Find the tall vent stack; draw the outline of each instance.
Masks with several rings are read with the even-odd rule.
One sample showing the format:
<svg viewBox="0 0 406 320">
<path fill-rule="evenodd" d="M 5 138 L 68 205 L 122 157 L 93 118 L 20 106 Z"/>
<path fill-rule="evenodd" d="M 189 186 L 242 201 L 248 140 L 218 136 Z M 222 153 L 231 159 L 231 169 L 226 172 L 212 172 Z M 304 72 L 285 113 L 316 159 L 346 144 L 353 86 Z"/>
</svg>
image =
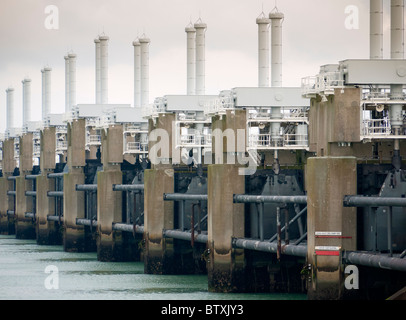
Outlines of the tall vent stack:
<svg viewBox="0 0 406 320">
<path fill-rule="evenodd" d="M 51 107 L 51 74 L 52 68 L 46 67 L 45 68 L 41 70 L 42 74 L 42 120 L 45 120 L 49 113 L 50 113 Z"/>
<path fill-rule="evenodd" d="M 7 105 L 7 109 L 6 126 L 6 130 L 13 128 L 14 124 L 14 88 L 9 87 L 6 91 Z"/>
<path fill-rule="evenodd" d="M 70 108 L 69 95 L 70 95 L 69 90 L 69 58 L 68 56 L 64 56 L 65 64 L 65 113 L 66 113 L 70 112 Z"/>
<path fill-rule="evenodd" d="M 101 104 L 101 46 L 100 41 L 97 37 L 94 41 L 95 45 L 95 100 L 96 104 Z"/>
<path fill-rule="evenodd" d="M 271 72 L 272 76 L 271 79 L 272 87 L 282 87 L 282 25 L 284 18 L 284 14 L 278 11 L 276 6 L 269 15 L 271 22 L 271 68 Z"/>
<path fill-rule="evenodd" d="M 370 59 L 383 59 L 383 0 L 370 0 Z"/>
<path fill-rule="evenodd" d="M 207 28 L 207 24 L 203 23 L 200 17 L 197 22 L 193 25 L 196 30 L 196 95 L 205 95 L 205 33 Z"/>
<path fill-rule="evenodd" d="M 270 60 L 269 47 L 269 29 L 270 19 L 267 18 L 263 12 L 257 17 L 256 22 L 258 26 L 258 87 L 269 87 L 269 72 L 270 74 L 269 65 Z"/>
<path fill-rule="evenodd" d="M 139 41 L 135 40 L 134 42 L 133 40 L 134 52 L 134 107 L 141 107 L 141 45 Z"/>
<path fill-rule="evenodd" d="M 27 122 L 31 121 L 31 79 L 26 78 L 22 81 L 23 89 L 23 127 Z"/>
<path fill-rule="evenodd" d="M 196 30 L 191 23 L 184 29 L 187 35 L 187 95 L 196 95 Z"/>
<path fill-rule="evenodd" d="M 140 44 L 141 48 L 141 106 L 143 107 L 148 105 L 149 103 L 149 49 L 150 39 L 145 37 L 145 34 L 143 37 L 139 39 Z"/>
<path fill-rule="evenodd" d="M 72 53 L 70 53 L 69 55 L 68 53 L 69 63 L 69 99 L 70 111 L 76 104 L 76 54 Z"/>
<path fill-rule="evenodd" d="M 108 104 L 108 45 L 109 37 L 107 36 L 103 35 L 99 37 L 100 43 L 100 69 L 101 89 L 101 104 Z"/>
</svg>

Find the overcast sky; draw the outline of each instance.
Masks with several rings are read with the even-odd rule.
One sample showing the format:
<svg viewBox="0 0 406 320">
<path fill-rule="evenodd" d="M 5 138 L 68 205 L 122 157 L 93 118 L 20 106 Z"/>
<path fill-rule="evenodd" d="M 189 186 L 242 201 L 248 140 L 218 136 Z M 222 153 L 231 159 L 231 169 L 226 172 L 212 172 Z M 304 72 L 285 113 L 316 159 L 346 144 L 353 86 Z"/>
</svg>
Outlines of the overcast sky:
<svg viewBox="0 0 406 320">
<path fill-rule="evenodd" d="M 64 109 L 64 55 L 71 50 L 77 54 L 77 103 L 95 103 L 95 49 L 93 40 L 103 32 L 110 37 L 109 46 L 109 103 L 120 103 L 133 104 L 133 50 L 132 41 L 143 34 L 150 38 L 150 103 L 157 97 L 169 94 L 186 94 L 186 26 L 200 17 L 208 26 L 206 33 L 206 94 L 217 94 L 221 91 L 241 86 L 258 86 L 257 60 L 257 27 L 255 20 L 264 11 L 266 15 L 276 6 L 274 0 L 81 0 L 1 0 L 0 7 L 0 133 L 5 130 L 6 89 L 10 86 L 15 88 L 15 126 L 22 126 L 22 80 L 26 77 L 32 78 L 32 120 L 41 120 L 41 69 L 45 66 L 52 67 L 52 113 L 62 113 Z M 369 0 L 280 0 L 276 3 L 278 10 L 286 14 L 283 26 L 283 86 L 300 86 L 301 77 L 318 74 L 319 66 L 350 58 L 369 58 Z M 45 7 L 55 5 L 59 11 L 59 30 L 50 30 L 45 27 L 45 22 L 49 14 L 45 13 Z M 344 9 L 351 4 L 359 9 L 359 29 L 347 29 L 345 23 L 348 16 Z M 384 59 L 389 56 L 389 1 L 385 1 Z"/>
</svg>

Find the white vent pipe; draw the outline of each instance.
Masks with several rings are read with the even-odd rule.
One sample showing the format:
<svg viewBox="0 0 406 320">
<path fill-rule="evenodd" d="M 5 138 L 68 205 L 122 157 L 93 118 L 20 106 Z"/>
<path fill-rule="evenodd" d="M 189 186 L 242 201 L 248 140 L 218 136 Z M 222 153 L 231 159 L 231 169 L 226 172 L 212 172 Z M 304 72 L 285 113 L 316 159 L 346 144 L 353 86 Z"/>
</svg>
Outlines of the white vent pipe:
<svg viewBox="0 0 406 320">
<path fill-rule="evenodd" d="M 370 0 L 370 59 L 383 59 L 383 0 Z"/>
<path fill-rule="evenodd" d="M 391 0 L 391 59 L 404 59 L 404 0 Z"/>
<path fill-rule="evenodd" d="M 148 105 L 149 103 L 149 47 L 150 39 L 143 36 L 143 37 L 139 39 L 139 40 L 141 47 L 141 106 L 144 107 Z"/>
<path fill-rule="evenodd" d="M 26 78 L 22 81 L 23 89 L 23 125 L 24 127 L 27 122 L 31 121 L 31 79 Z"/>
<path fill-rule="evenodd" d="M 187 95 L 196 95 L 196 30 L 191 23 L 184 29 L 187 34 Z"/>
<path fill-rule="evenodd" d="M 65 113 L 67 113 L 70 111 L 69 92 L 69 58 L 68 56 L 64 56 L 65 64 Z"/>
<path fill-rule="evenodd" d="M 76 104 L 76 54 L 72 53 L 71 52 L 68 56 L 69 60 L 69 97 L 70 111 Z"/>
<path fill-rule="evenodd" d="M 269 72 L 270 74 L 269 65 L 270 60 L 269 47 L 269 29 L 270 19 L 266 18 L 263 12 L 256 20 L 257 25 L 258 23 L 258 87 L 269 87 Z"/>
<path fill-rule="evenodd" d="M 108 104 L 108 45 L 109 37 L 104 35 L 99 37 L 100 43 L 100 52 L 101 60 L 100 65 L 101 93 L 101 104 Z"/>
<path fill-rule="evenodd" d="M 193 25 L 196 30 L 196 95 L 205 95 L 205 33 L 207 28 L 207 24 L 203 23 L 199 17 L 199 20 Z"/>
<path fill-rule="evenodd" d="M 14 124 L 14 88 L 11 88 L 11 87 L 6 90 L 7 96 L 6 95 L 7 101 L 7 109 L 6 126 L 6 130 L 13 128 Z"/>
<path fill-rule="evenodd" d="M 282 25 L 284 18 L 284 14 L 280 12 L 275 8 L 269 15 L 269 17 L 271 20 L 271 36 L 272 40 L 271 59 L 271 72 L 272 76 L 271 79 L 272 83 L 272 87 L 282 87 Z"/>
<path fill-rule="evenodd" d="M 42 91 L 43 97 L 42 104 L 42 120 L 45 120 L 49 113 L 50 113 L 51 107 L 51 74 L 52 68 L 46 67 L 45 68 L 41 70 L 42 74 Z"/>
<path fill-rule="evenodd" d="M 134 52 L 134 107 L 141 107 L 141 45 L 139 41 L 135 40 L 134 42 L 133 40 Z"/>
<path fill-rule="evenodd" d="M 94 41 L 95 45 L 95 100 L 96 104 L 101 104 L 101 49 L 100 40 L 96 38 Z"/>
</svg>

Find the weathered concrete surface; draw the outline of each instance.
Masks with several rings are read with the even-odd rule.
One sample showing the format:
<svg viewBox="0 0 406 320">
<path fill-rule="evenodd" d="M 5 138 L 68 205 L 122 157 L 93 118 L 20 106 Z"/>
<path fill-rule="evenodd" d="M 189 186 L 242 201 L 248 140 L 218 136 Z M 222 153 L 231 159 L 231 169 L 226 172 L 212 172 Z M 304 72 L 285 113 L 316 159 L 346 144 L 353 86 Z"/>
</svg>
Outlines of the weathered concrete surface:
<svg viewBox="0 0 406 320">
<path fill-rule="evenodd" d="M 309 158 L 307 163 L 306 180 L 308 200 L 307 218 L 308 222 L 308 249 L 307 258 L 313 269 L 312 281 L 308 289 L 308 299 L 342 299 L 344 295 L 344 276 L 340 256 L 329 256 L 321 254 L 316 254 L 316 247 L 339 247 L 338 254 L 343 250 L 356 250 L 356 233 L 357 227 L 356 208 L 343 208 L 343 196 L 357 193 L 357 175 L 356 168 L 357 162 L 355 157 L 318 157 L 316 158 Z M 316 237 L 315 232 L 340 232 L 338 237 Z"/>
<path fill-rule="evenodd" d="M 62 244 L 62 236 L 61 229 L 63 220 L 60 225 L 58 222 L 48 221 L 46 217 L 55 215 L 55 197 L 47 197 L 47 191 L 55 191 L 55 179 L 50 179 L 47 177 L 47 173 L 42 174 L 36 178 L 36 187 L 37 191 L 36 204 L 36 235 L 37 243 L 41 245 L 57 245 Z"/>
<path fill-rule="evenodd" d="M 209 290 L 216 292 L 245 292 L 244 260 L 244 251 L 240 249 L 232 249 L 232 238 L 244 237 L 244 204 L 233 204 L 233 194 L 243 194 L 245 191 L 245 176 L 239 175 L 238 166 L 225 164 L 227 165 L 210 165 L 208 168 L 208 246 L 210 251 L 209 255 L 208 272 Z"/>
<path fill-rule="evenodd" d="M 25 194 L 26 191 L 32 191 L 33 181 L 25 179 L 25 175 L 21 175 L 16 178 L 15 182 L 16 184 L 16 195 L 15 226 L 16 239 L 36 239 L 35 228 L 35 224 L 32 218 L 26 218 L 24 213 L 33 211 L 33 201 L 32 197 L 27 197 Z"/>
<path fill-rule="evenodd" d="M 15 234 L 14 218 L 10 218 L 7 214 L 7 210 L 14 210 L 14 196 L 8 196 L 7 193 L 8 190 L 12 190 L 13 188 L 14 181 L 7 180 L 7 177 L 12 174 L 3 174 L 3 177 L 0 177 L 0 234 L 10 235 L 11 234 Z"/>
<path fill-rule="evenodd" d="M 163 201 L 163 193 L 174 193 L 174 171 L 171 165 L 166 166 L 161 166 L 158 168 L 150 170 L 145 170 L 144 181 L 144 234 L 145 242 L 144 265 L 145 273 L 152 274 L 172 274 L 174 271 L 173 248 L 173 239 L 163 238 L 163 229 L 173 229 L 174 225 L 174 210 L 172 201 Z"/>
</svg>

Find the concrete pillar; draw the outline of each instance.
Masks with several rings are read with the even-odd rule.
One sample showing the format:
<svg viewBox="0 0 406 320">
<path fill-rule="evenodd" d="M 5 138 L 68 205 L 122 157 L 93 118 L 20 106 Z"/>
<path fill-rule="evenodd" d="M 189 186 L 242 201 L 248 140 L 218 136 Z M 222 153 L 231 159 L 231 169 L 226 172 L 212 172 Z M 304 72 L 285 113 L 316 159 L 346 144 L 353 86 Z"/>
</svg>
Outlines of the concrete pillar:
<svg viewBox="0 0 406 320">
<path fill-rule="evenodd" d="M 173 202 L 168 202 L 163 200 L 163 193 L 174 193 L 174 171 L 171 165 L 163 165 L 157 168 L 149 170 L 145 170 L 144 179 L 144 237 L 146 245 L 144 256 L 144 272 L 148 274 L 170 274 L 174 273 L 173 243 L 173 239 L 163 238 L 163 229 L 173 229 L 174 225 L 174 213 Z"/>
<path fill-rule="evenodd" d="M 102 130 L 102 155 L 103 171 L 97 172 L 97 215 L 98 227 L 97 252 L 99 261 L 125 261 L 123 234 L 121 231 L 114 231 L 112 228 L 113 223 L 122 223 L 122 193 L 113 191 L 113 184 L 122 184 L 123 179 L 121 169 L 121 164 L 123 161 L 123 127 L 120 125 L 110 125 L 107 130 Z"/>
<path fill-rule="evenodd" d="M 91 246 L 84 226 L 80 226 L 76 225 L 76 219 L 80 218 L 84 218 L 85 212 L 85 196 L 83 191 L 76 191 L 76 184 L 85 184 L 84 168 L 86 164 L 85 159 L 85 140 L 86 134 L 85 123 L 85 119 L 76 119 L 68 124 L 68 159 L 67 164 L 70 172 L 64 175 L 63 190 L 64 190 L 63 201 L 64 223 L 64 235 L 63 240 L 64 246 L 64 250 L 70 252 L 82 252 L 91 250 Z"/>
<path fill-rule="evenodd" d="M 357 194 L 357 162 L 355 157 L 317 157 L 307 159 L 306 181 L 308 200 L 307 212 L 308 238 L 308 247 L 307 260 L 312 268 L 312 273 L 309 278 L 310 282 L 308 289 L 308 298 L 312 300 L 342 299 L 345 295 L 344 282 L 344 269 L 341 263 L 341 254 L 343 250 L 356 250 L 356 208 L 343 208 L 343 196 Z"/>
<path fill-rule="evenodd" d="M 37 197 L 36 198 L 36 235 L 38 244 L 49 245 L 53 245 L 62 244 L 62 239 L 60 231 L 60 226 L 58 222 L 47 221 L 47 217 L 55 214 L 55 197 L 47 197 L 47 191 L 55 191 L 55 179 L 47 177 L 48 173 L 53 173 L 56 164 L 55 157 L 56 137 L 55 135 L 56 127 L 46 127 L 41 132 L 41 139 L 40 162 L 41 174 L 37 177 L 36 182 Z"/>
<path fill-rule="evenodd" d="M 14 181 L 7 180 L 7 177 L 12 176 L 16 165 L 14 157 L 14 138 L 10 138 L 3 141 L 3 154 L 2 171 L 3 175 L 0 179 L 0 234 L 14 234 L 15 230 L 14 219 L 10 218 L 7 213 L 8 210 L 15 210 L 15 197 L 7 195 L 7 190 L 14 190 Z"/>
<path fill-rule="evenodd" d="M 208 265 L 208 279 L 209 291 L 216 292 L 241 292 L 245 291 L 244 261 L 244 250 L 240 249 L 234 249 L 232 246 L 232 238 L 244 237 L 244 204 L 233 204 L 233 194 L 241 194 L 245 193 L 245 176 L 239 174 L 238 166 L 227 164 L 219 164 L 217 165 L 209 165 L 208 170 L 208 247 L 210 251 Z"/>
<path fill-rule="evenodd" d="M 35 224 L 32 218 L 25 218 L 25 212 L 33 212 L 33 198 L 25 196 L 25 191 L 33 191 L 33 180 L 28 180 L 24 177 L 28 174 L 31 174 L 33 165 L 33 133 L 27 133 L 20 137 L 20 176 L 16 177 L 16 189 L 15 204 L 16 202 L 15 211 L 15 221 L 16 239 L 36 239 L 35 230 Z"/>
<path fill-rule="evenodd" d="M 171 274 L 175 273 L 173 239 L 163 238 L 163 229 L 173 229 L 174 225 L 174 206 L 173 202 L 163 201 L 163 193 L 174 193 L 175 178 L 172 163 L 172 127 L 175 116 L 175 114 L 167 115 L 160 115 L 155 124 L 151 120 L 149 123 L 149 137 L 154 137 L 153 131 L 168 136 L 156 142 L 149 139 L 150 160 L 152 161 L 152 169 L 144 171 L 144 237 L 145 241 L 144 266 L 145 273 L 152 274 Z M 159 151 L 161 147 L 168 147 L 167 152 Z"/>
</svg>

